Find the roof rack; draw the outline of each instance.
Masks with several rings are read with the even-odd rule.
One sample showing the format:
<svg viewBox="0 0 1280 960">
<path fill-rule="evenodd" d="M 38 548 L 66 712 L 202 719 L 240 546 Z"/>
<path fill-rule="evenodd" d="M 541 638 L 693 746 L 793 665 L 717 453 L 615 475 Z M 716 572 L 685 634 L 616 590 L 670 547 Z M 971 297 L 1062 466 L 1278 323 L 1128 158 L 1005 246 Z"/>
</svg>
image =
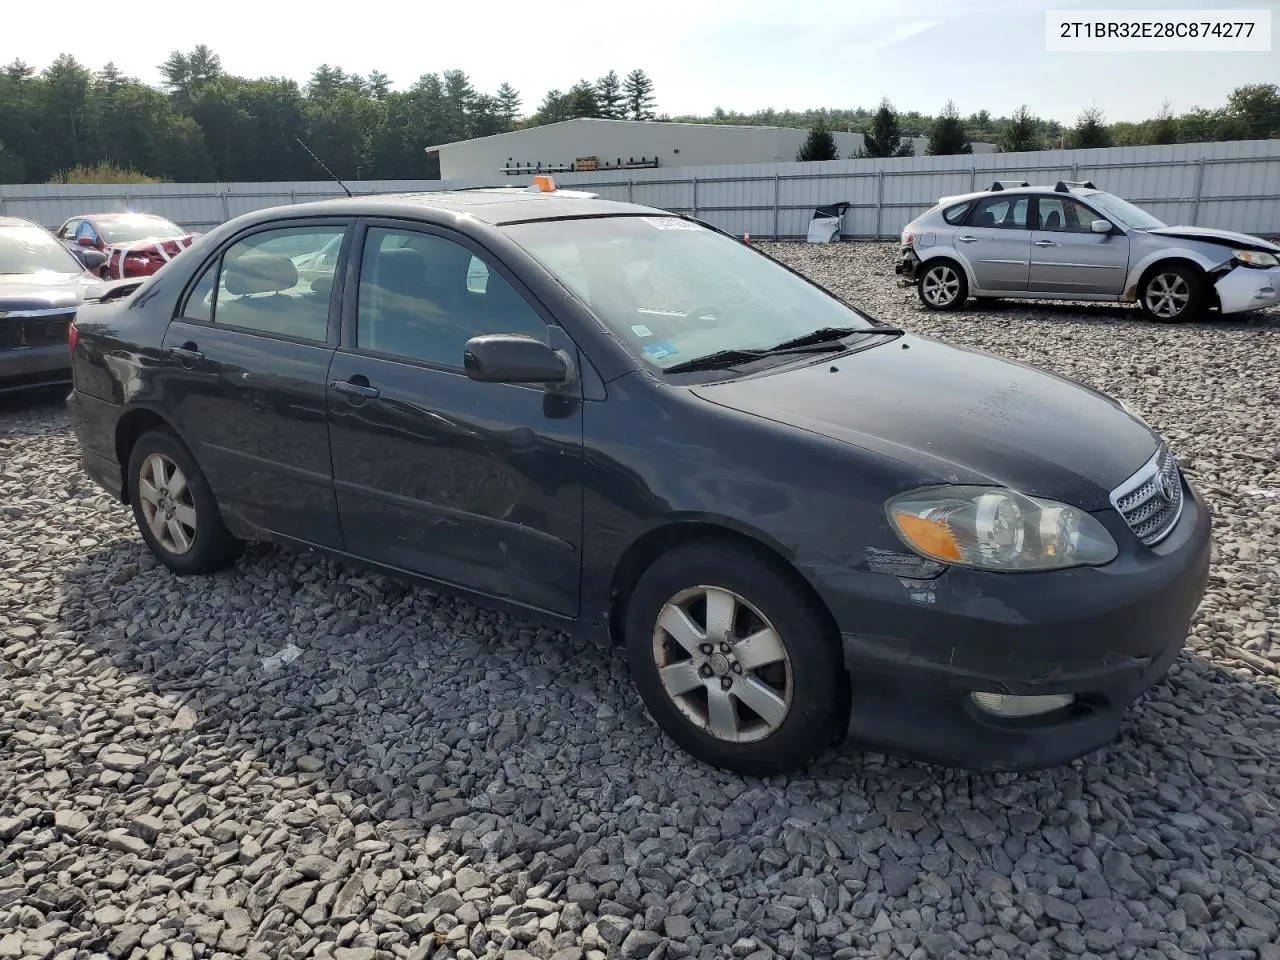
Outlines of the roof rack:
<svg viewBox="0 0 1280 960">
<path fill-rule="evenodd" d="M 1069 192 L 1070 187 L 1076 187 L 1088 189 L 1097 189 L 1091 181 L 1067 181 L 1059 180 L 1054 187 L 1055 192 Z"/>
<path fill-rule="evenodd" d="M 1007 186 L 1015 188 L 1028 187 L 1031 185 L 1026 181 L 1007 181 L 995 180 L 989 190 L 992 191 L 1003 191 Z"/>
</svg>

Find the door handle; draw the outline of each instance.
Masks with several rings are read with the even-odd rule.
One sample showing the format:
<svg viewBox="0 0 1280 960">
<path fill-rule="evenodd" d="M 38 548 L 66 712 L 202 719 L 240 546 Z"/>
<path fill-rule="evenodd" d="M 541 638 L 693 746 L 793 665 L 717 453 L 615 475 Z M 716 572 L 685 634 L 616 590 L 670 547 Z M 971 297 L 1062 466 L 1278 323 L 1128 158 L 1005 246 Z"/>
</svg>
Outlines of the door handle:
<svg viewBox="0 0 1280 960">
<path fill-rule="evenodd" d="M 363 399 L 374 399 L 380 397 L 380 392 L 377 388 L 364 384 L 353 382 L 349 380 L 335 380 L 330 382 L 330 385 L 335 391 L 351 397 L 355 397 Z"/>
<path fill-rule="evenodd" d="M 974 236 L 964 235 L 966 236 L 960 236 L 957 238 L 960 242 L 967 243 L 974 242 L 980 239 Z"/>
<path fill-rule="evenodd" d="M 185 362 L 196 362 L 202 360 L 204 357 L 203 353 L 199 351 L 194 343 L 189 342 L 180 347 L 174 347 L 169 350 L 171 355 Z"/>
<path fill-rule="evenodd" d="M 1050 240 L 1040 240 L 1034 242 L 1036 246 L 1044 247 L 1057 246 L 1057 242 Z"/>
</svg>

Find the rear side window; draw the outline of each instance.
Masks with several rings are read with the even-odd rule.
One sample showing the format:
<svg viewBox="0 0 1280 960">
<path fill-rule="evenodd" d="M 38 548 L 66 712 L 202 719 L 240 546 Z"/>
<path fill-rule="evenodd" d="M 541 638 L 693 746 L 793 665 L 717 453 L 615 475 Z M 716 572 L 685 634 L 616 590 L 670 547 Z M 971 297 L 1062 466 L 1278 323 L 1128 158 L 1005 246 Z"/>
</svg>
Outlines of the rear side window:
<svg viewBox="0 0 1280 960">
<path fill-rule="evenodd" d="M 972 206 L 972 201 L 966 201 L 952 206 L 943 211 L 943 218 L 948 224 L 957 225 L 961 223 Z"/>
<path fill-rule="evenodd" d="M 321 343 L 327 339 L 330 302 L 345 227 L 327 225 L 269 230 L 253 234 L 232 245 L 206 267 L 189 294 L 181 312 L 184 318 Z"/>
<path fill-rule="evenodd" d="M 970 225 L 980 228 L 1026 229 L 1029 203 L 1029 198 L 1025 196 L 1015 197 L 994 196 L 984 198 L 978 202 Z"/>
</svg>

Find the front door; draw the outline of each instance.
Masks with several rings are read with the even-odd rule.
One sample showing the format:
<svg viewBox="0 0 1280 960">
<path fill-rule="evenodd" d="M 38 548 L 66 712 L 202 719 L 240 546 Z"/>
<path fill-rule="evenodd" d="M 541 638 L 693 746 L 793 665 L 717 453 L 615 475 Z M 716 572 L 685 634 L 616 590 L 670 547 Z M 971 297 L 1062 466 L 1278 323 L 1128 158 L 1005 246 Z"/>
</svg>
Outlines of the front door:
<svg viewBox="0 0 1280 960">
<path fill-rule="evenodd" d="M 980 199 L 965 225 L 957 230 L 955 248 L 968 260 L 978 287 L 986 291 L 1024 292 L 1027 288 L 1030 239 L 1028 228 L 1029 197 L 1025 195 L 997 195 Z"/>
<path fill-rule="evenodd" d="M 227 247 L 205 267 L 168 328 L 162 346 L 168 353 L 163 385 L 183 437 L 195 438 L 193 452 L 229 519 L 334 549 L 342 546 L 331 467 L 326 409 L 326 382 L 336 340 L 339 307 L 333 288 L 339 262 L 336 258 L 328 272 L 301 278 L 295 262 L 346 236 L 349 222 L 327 222 L 255 232 Z"/>
<path fill-rule="evenodd" d="M 1030 291 L 1069 296 L 1073 294 L 1119 296 L 1123 290 L 1129 258 L 1129 238 L 1118 231 L 1106 234 L 1092 233 L 1091 221 L 1102 218 L 1083 204 L 1065 195 L 1037 197 L 1036 228 L 1031 235 Z"/>
<path fill-rule="evenodd" d="M 535 386 L 473 382 L 463 371 L 464 343 L 482 333 L 521 333 L 548 339 L 547 321 L 497 262 L 458 234 L 416 227 L 374 225 L 365 234 L 357 289 L 348 293 L 342 341 L 330 369 L 329 410 L 335 483 L 346 549 L 353 554 L 420 575 L 559 614 L 574 615 L 578 607 L 582 513 L 582 411 L 580 394 L 565 395 Z"/>
</svg>

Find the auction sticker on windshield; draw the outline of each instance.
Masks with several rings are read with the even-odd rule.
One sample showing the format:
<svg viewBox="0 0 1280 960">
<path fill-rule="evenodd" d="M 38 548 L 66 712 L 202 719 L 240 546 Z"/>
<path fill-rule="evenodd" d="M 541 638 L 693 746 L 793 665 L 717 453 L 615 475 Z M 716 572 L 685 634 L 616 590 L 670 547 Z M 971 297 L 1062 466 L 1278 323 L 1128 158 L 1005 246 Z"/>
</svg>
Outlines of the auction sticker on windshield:
<svg viewBox="0 0 1280 960">
<path fill-rule="evenodd" d="M 642 218 L 645 222 L 658 229 L 663 230 L 696 230 L 700 229 L 698 225 L 675 217 L 661 217 L 649 218 Z"/>
<path fill-rule="evenodd" d="M 653 360 L 660 360 L 678 353 L 679 352 L 673 345 L 666 341 L 660 341 L 643 347 L 644 354 Z"/>
</svg>

